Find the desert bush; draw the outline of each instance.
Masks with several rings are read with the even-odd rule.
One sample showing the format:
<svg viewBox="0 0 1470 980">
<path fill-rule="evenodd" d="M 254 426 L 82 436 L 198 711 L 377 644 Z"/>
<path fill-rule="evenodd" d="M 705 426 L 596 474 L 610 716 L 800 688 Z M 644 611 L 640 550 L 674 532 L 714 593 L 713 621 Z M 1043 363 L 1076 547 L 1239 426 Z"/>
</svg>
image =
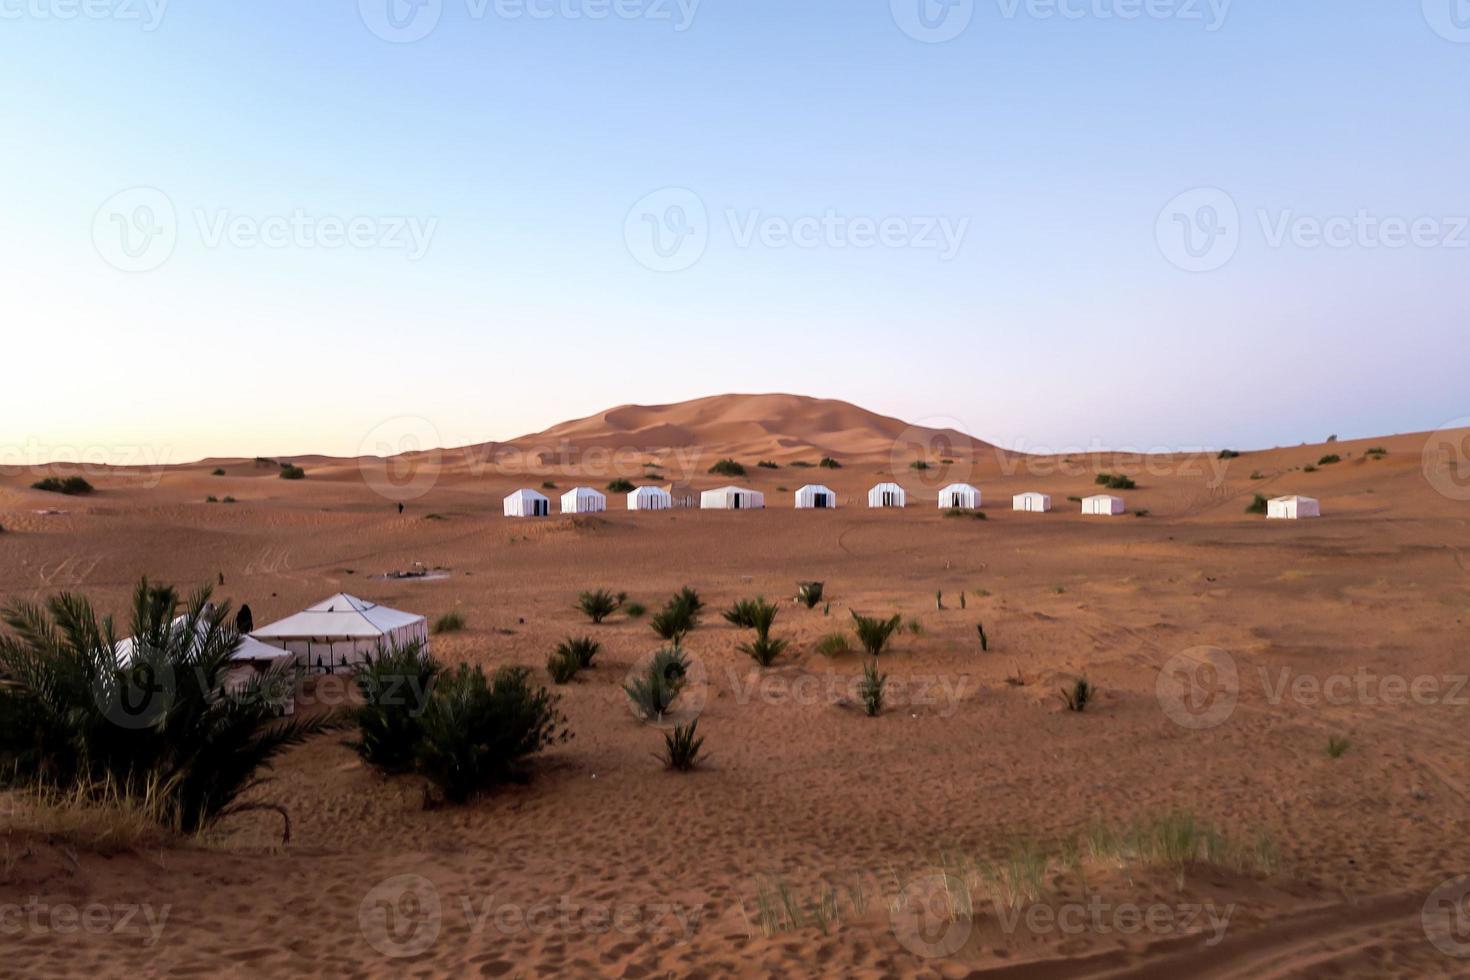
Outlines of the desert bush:
<svg viewBox="0 0 1470 980">
<path fill-rule="evenodd" d="M 1061 695 L 1068 711 L 1079 713 L 1085 711 L 1095 694 L 1095 690 L 1085 678 L 1078 678 L 1070 691 L 1063 689 Z"/>
<path fill-rule="evenodd" d="M 1310 464 L 1303 467 L 1303 473 L 1314 473 L 1318 471 L 1318 466 Z"/>
<path fill-rule="evenodd" d="M 763 667 L 769 667 L 788 647 L 789 641 L 770 637 L 768 632 L 760 632 L 752 642 L 739 645 L 739 649 L 750 657 Z"/>
<path fill-rule="evenodd" d="M 94 492 L 94 487 L 86 480 L 78 475 L 64 478 L 48 477 L 32 484 L 33 489 L 67 495 L 85 495 Z"/>
<path fill-rule="evenodd" d="M 651 620 L 652 627 L 661 638 L 677 643 L 681 638 L 697 627 L 701 610 L 704 604 L 697 592 L 686 586 L 671 598 L 662 611 L 654 615 Z"/>
<path fill-rule="evenodd" d="M 626 616 L 631 619 L 641 618 L 647 611 L 644 604 L 635 601 L 625 602 L 622 608 Z"/>
<path fill-rule="evenodd" d="M 678 647 L 660 649 L 654 656 L 642 675 L 624 684 L 624 690 L 644 720 L 655 721 L 660 720 L 673 704 L 681 691 L 687 678 L 688 660 Z"/>
<path fill-rule="evenodd" d="M 600 588 L 594 591 L 580 593 L 577 608 L 586 615 L 595 624 L 600 624 L 617 610 L 622 603 L 623 599 L 622 595 L 615 595 L 608 590 Z"/>
<path fill-rule="evenodd" d="M 1389 454 L 1385 447 L 1373 447 L 1365 450 L 1365 456 L 1380 458 Z"/>
<path fill-rule="evenodd" d="M 563 646 L 559 646 L 547 659 L 547 670 L 553 682 L 559 685 L 564 685 L 571 682 L 580 670 L 581 666 L 576 656 L 568 651 Z"/>
<path fill-rule="evenodd" d="M 800 460 L 791 462 L 789 465 L 794 468 L 812 468 L 814 464 L 803 460 Z"/>
<path fill-rule="evenodd" d="M 1253 495 L 1253 500 L 1245 510 L 1246 514 L 1266 514 L 1268 511 L 1268 499 L 1263 495 L 1258 493 Z"/>
<path fill-rule="evenodd" d="M 1228 449 L 1220 451 L 1217 457 L 1220 460 L 1229 460 L 1239 458 L 1241 454 L 1240 452 Z"/>
<path fill-rule="evenodd" d="M 731 608 L 722 614 L 724 619 L 733 625 L 742 628 L 752 628 L 754 624 L 753 620 L 756 601 L 745 599 L 736 601 Z"/>
<path fill-rule="evenodd" d="M 875 658 L 881 655 L 893 635 L 902 625 L 902 617 L 897 614 L 886 620 L 881 620 L 860 615 L 855 611 L 851 611 L 855 624 L 854 628 L 860 644 L 869 655 Z"/>
<path fill-rule="evenodd" d="M 1347 752 L 1351 744 L 1348 738 L 1337 736 L 1331 736 L 1328 741 L 1326 752 L 1329 757 L 1335 759 L 1339 758 Z"/>
<path fill-rule="evenodd" d="M 217 477 L 226 475 L 226 471 L 222 468 L 217 468 L 212 471 L 212 475 Z"/>
<path fill-rule="evenodd" d="M 213 605 L 207 586 L 183 601 L 171 587 L 152 585 L 145 578 L 134 590 L 130 620 L 131 650 L 120 646 L 111 616 L 99 620 L 89 600 L 77 594 L 60 594 L 41 605 L 22 603 L 8 607 L 2 617 L 14 634 L 0 637 L 0 776 L 20 785 L 91 796 L 105 786 L 122 798 L 149 801 L 150 811 L 181 833 L 194 833 L 216 821 L 249 810 L 285 811 L 274 804 L 241 802 L 238 797 L 261 783 L 259 775 L 281 751 L 324 729 L 332 721 L 328 715 L 281 720 L 281 692 L 289 686 L 289 668 L 277 667 L 231 693 L 223 689 L 239 639 L 228 604 Z"/>
<path fill-rule="evenodd" d="M 864 676 L 859 688 L 859 695 L 863 701 L 866 713 L 870 717 L 876 717 L 881 714 L 884 703 L 887 677 L 878 672 L 878 662 L 876 658 L 864 666 Z"/>
<path fill-rule="evenodd" d="M 432 632 L 437 635 L 462 631 L 467 625 L 466 617 L 459 610 L 453 610 L 437 618 L 432 627 Z"/>
<path fill-rule="evenodd" d="M 1137 518 L 1147 518 L 1151 512 L 1148 508 L 1141 508 L 1134 511 L 1134 516 Z"/>
<path fill-rule="evenodd" d="M 775 470 L 780 468 L 776 462 L 767 460 L 758 461 L 757 467 L 759 468 Z"/>
<path fill-rule="evenodd" d="M 819 581 L 810 581 L 806 582 L 797 582 L 797 601 L 804 605 L 807 609 L 813 609 L 817 605 L 822 602 L 824 594 L 824 583 Z"/>
<path fill-rule="evenodd" d="M 1250 475 L 1250 479 L 1254 481 L 1265 479 L 1265 475 L 1261 472 L 1257 470 L 1258 471 L 1253 471 Z"/>
<path fill-rule="evenodd" d="M 919 460 L 909 464 L 910 469 L 918 471 L 926 471 L 931 469 L 931 465 L 928 461 Z"/>
<path fill-rule="evenodd" d="M 233 504 L 237 502 L 236 498 L 232 496 L 227 496 L 222 499 L 222 503 L 227 504 Z"/>
<path fill-rule="evenodd" d="M 291 464 L 284 463 L 280 465 L 279 478 L 286 480 L 300 480 L 305 478 L 306 474 L 301 467 Z"/>
<path fill-rule="evenodd" d="M 833 469 L 833 470 L 842 468 L 842 464 L 832 457 L 823 457 L 818 464 L 819 468 Z"/>
<path fill-rule="evenodd" d="M 380 649 L 355 669 L 353 679 L 363 703 L 352 709 L 348 717 L 357 729 L 356 739 L 347 742 L 367 763 L 389 771 L 399 772 L 411 769 L 421 731 L 419 722 L 431 695 L 433 684 L 443 666 L 426 654 L 421 643 L 415 642 L 403 646 L 394 645 Z"/>
<path fill-rule="evenodd" d="M 665 748 L 662 758 L 667 768 L 675 771 L 684 772 L 692 771 L 698 764 L 704 738 L 697 735 L 697 719 L 688 724 L 676 726 L 672 731 L 664 734 Z"/>
<path fill-rule="evenodd" d="M 557 653 L 567 656 L 574 660 L 581 669 L 592 668 L 594 659 L 600 650 L 600 644 L 587 636 L 582 638 L 569 638 L 557 646 Z"/>
<path fill-rule="evenodd" d="M 217 503 L 219 502 L 218 498 L 212 495 L 206 496 L 206 503 Z"/>
<path fill-rule="evenodd" d="M 848 653 L 851 649 L 848 635 L 843 632 L 834 632 L 826 635 L 819 641 L 816 648 L 817 652 L 824 656 L 831 657 L 839 656 Z"/>
<path fill-rule="evenodd" d="M 1128 490 L 1135 489 L 1137 485 L 1135 481 L 1128 476 L 1120 475 L 1112 475 L 1106 485 L 1108 489 L 1119 490 Z"/>
<path fill-rule="evenodd" d="M 1321 457 L 1317 464 L 1318 466 L 1331 465 L 1336 464 L 1341 462 L 1341 456 L 1337 454 L 1328 454 Z"/>
<path fill-rule="evenodd" d="M 544 481 L 541 485 L 542 489 L 551 490 L 557 489 L 557 484 L 553 481 Z"/>
<path fill-rule="evenodd" d="M 456 670 L 440 675 L 421 721 L 422 733 L 416 755 L 418 770 L 435 784 L 446 800 L 461 804 L 477 793 L 525 775 L 527 761 L 539 751 L 570 738 L 565 718 L 558 710 L 559 699 L 544 688 L 532 685 L 525 667 L 502 667 L 489 678 L 480 666 L 460 665 Z"/>
<path fill-rule="evenodd" d="M 609 482 L 606 486 L 607 492 L 624 494 L 633 492 L 636 488 L 634 484 L 626 479 L 620 478 Z"/>
<path fill-rule="evenodd" d="M 743 465 L 730 458 L 723 458 L 708 469 L 710 474 L 732 477 L 742 477 L 746 475 L 746 471 Z"/>
</svg>

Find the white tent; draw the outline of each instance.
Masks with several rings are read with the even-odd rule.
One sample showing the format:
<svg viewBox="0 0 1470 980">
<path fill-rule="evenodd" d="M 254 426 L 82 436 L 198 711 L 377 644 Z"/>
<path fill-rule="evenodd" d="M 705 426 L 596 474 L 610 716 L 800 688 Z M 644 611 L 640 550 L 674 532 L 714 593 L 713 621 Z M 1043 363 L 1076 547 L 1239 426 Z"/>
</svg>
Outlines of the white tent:
<svg viewBox="0 0 1470 980">
<path fill-rule="evenodd" d="M 733 486 L 729 486 L 706 491 L 701 494 L 701 509 L 726 509 L 731 510 L 764 509 L 764 495 L 760 492 Z"/>
<path fill-rule="evenodd" d="M 279 645 L 307 666 L 337 667 L 359 663 L 382 647 L 403 646 L 416 641 L 422 643 L 424 652 L 428 651 L 428 626 L 426 617 L 381 606 L 344 593 L 340 593 L 301 612 L 255 631 L 253 636 Z"/>
<path fill-rule="evenodd" d="M 880 483 L 870 490 L 868 496 L 869 508 L 901 508 L 906 506 L 906 491 L 896 483 Z"/>
<path fill-rule="evenodd" d="M 550 512 L 550 502 L 547 497 L 533 490 L 523 489 L 517 491 L 504 499 L 503 504 L 505 517 L 535 517 L 548 516 Z"/>
<path fill-rule="evenodd" d="M 627 509 L 632 510 L 666 510 L 673 508 L 673 499 L 670 492 L 659 487 L 649 486 L 642 486 L 627 494 Z"/>
<path fill-rule="evenodd" d="M 585 487 L 576 487 L 562 495 L 561 502 L 561 513 L 586 513 L 601 512 L 606 510 L 606 496 L 593 488 Z"/>
<path fill-rule="evenodd" d="M 1267 519 L 1294 519 L 1316 518 L 1321 516 L 1320 505 L 1317 499 L 1301 496 L 1285 496 L 1268 501 Z"/>
<path fill-rule="evenodd" d="M 1052 500 L 1050 495 L 1037 492 L 1024 492 L 1013 497 L 1013 510 L 1025 512 L 1049 512 L 1052 508 Z"/>
<path fill-rule="evenodd" d="M 230 658 L 231 666 L 226 672 L 222 688 L 227 692 L 234 693 L 243 689 L 253 677 L 268 670 L 292 656 L 286 650 L 260 642 L 248 635 L 242 635 Z M 119 640 L 115 651 L 119 665 L 126 666 L 131 662 L 135 645 L 133 637 Z M 196 626 L 196 635 L 200 644 L 204 641 L 208 628 L 207 622 L 202 619 Z M 294 711 L 294 698 L 287 697 L 281 706 L 288 715 Z M 181 616 L 172 621 L 172 630 L 178 630 L 184 626 L 187 617 Z"/>
<path fill-rule="evenodd" d="M 969 484 L 957 483 L 946 487 L 940 491 L 938 505 L 940 509 L 979 509 L 982 505 L 982 495 L 979 489 Z"/>
<path fill-rule="evenodd" d="M 1094 515 L 1111 516 L 1123 514 L 1125 510 L 1125 501 L 1121 498 L 1109 495 L 1095 495 L 1084 498 L 1082 505 L 1082 513 L 1086 515 Z"/>
<path fill-rule="evenodd" d="M 805 485 L 795 492 L 795 509 L 837 509 L 837 498 L 835 494 L 830 488 L 820 485 Z"/>
</svg>

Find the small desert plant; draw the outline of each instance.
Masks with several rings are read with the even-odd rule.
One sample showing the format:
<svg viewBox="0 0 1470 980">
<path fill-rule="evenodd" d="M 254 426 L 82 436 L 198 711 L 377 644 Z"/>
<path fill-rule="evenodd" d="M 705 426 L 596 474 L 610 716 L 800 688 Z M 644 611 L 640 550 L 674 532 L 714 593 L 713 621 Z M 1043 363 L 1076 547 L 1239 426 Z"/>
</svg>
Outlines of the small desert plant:
<svg viewBox="0 0 1470 980">
<path fill-rule="evenodd" d="M 865 666 L 863 679 L 859 687 L 859 694 L 864 704 L 866 714 L 870 717 L 876 717 L 881 714 L 883 708 L 887 677 L 878 672 L 878 662 L 876 658 Z"/>
<path fill-rule="evenodd" d="M 219 502 L 218 498 L 212 495 L 206 496 L 206 503 L 217 503 Z"/>
<path fill-rule="evenodd" d="M 1240 452 L 1228 449 L 1220 451 L 1217 457 L 1220 460 L 1229 460 L 1237 458 L 1242 454 Z"/>
<path fill-rule="evenodd" d="M 763 460 L 757 463 L 758 468 L 769 469 L 775 470 L 780 468 L 778 464 L 773 461 Z"/>
<path fill-rule="evenodd" d="M 1336 464 L 1341 462 L 1341 456 L 1337 454 L 1328 454 L 1321 457 L 1317 464 L 1318 466 L 1331 465 Z"/>
<path fill-rule="evenodd" d="M 1124 475 L 1113 475 L 1107 484 L 1108 489 L 1121 490 L 1129 490 L 1137 488 L 1134 480 Z"/>
<path fill-rule="evenodd" d="M 687 676 L 688 663 L 681 650 L 675 647 L 658 651 L 641 676 L 633 679 L 624 686 L 624 691 L 645 720 L 654 721 L 660 720 L 673 704 L 683 687 Z"/>
<path fill-rule="evenodd" d="M 541 485 L 542 489 L 552 490 L 557 489 L 557 484 L 553 481 L 544 481 Z"/>
<path fill-rule="evenodd" d="M 910 469 L 918 471 L 926 471 L 931 468 L 931 464 L 926 461 L 920 460 L 909 464 Z"/>
<path fill-rule="evenodd" d="M 606 486 L 607 491 L 613 493 L 620 493 L 624 494 L 633 492 L 636 488 L 634 484 L 626 479 L 620 478 L 609 482 Z"/>
<path fill-rule="evenodd" d="M 794 468 L 812 468 L 813 464 L 807 461 L 794 461 L 788 465 Z"/>
<path fill-rule="evenodd" d="M 1259 471 L 1253 471 L 1250 475 L 1250 480 L 1257 481 L 1265 479 L 1265 475 Z"/>
<path fill-rule="evenodd" d="M 227 504 L 233 504 L 237 502 L 236 498 L 232 496 L 227 496 L 223 498 L 222 503 Z"/>
<path fill-rule="evenodd" d="M 936 590 L 935 597 L 936 609 L 941 611 L 944 609 L 943 600 L 943 594 L 942 590 Z"/>
<path fill-rule="evenodd" d="M 594 591 L 580 593 L 577 608 L 591 619 L 594 624 L 600 624 L 617 610 L 621 604 L 622 599 L 605 589 L 598 589 Z"/>
<path fill-rule="evenodd" d="M 1346 737 L 1336 736 L 1331 736 L 1328 740 L 1326 751 L 1329 757 L 1335 759 L 1339 758 L 1347 752 L 1351 743 Z"/>
<path fill-rule="evenodd" d="M 979 623 L 976 628 L 982 652 L 988 652 L 988 636 L 983 623 Z"/>
<path fill-rule="evenodd" d="M 581 669 L 581 665 L 576 655 L 570 652 L 563 643 L 547 659 L 547 670 L 553 682 L 559 685 L 570 683 Z"/>
<path fill-rule="evenodd" d="M 1095 694 L 1095 690 L 1085 678 L 1078 678 L 1070 691 L 1063 689 L 1061 695 L 1068 711 L 1081 713 L 1085 711 Z"/>
<path fill-rule="evenodd" d="M 967 601 L 965 592 L 962 589 L 958 594 L 960 609 L 964 611 L 967 607 Z"/>
<path fill-rule="evenodd" d="M 1151 513 L 1149 509 L 1145 508 L 1140 508 L 1133 513 L 1136 518 L 1147 518 Z"/>
<path fill-rule="evenodd" d="M 924 631 L 923 623 L 916 618 L 910 618 L 904 625 L 908 632 L 915 636 L 922 635 Z"/>
<path fill-rule="evenodd" d="M 305 478 L 306 474 L 303 468 L 296 465 L 287 463 L 282 463 L 278 474 L 281 479 L 288 480 L 300 480 Z"/>
<path fill-rule="evenodd" d="M 823 457 L 818 464 L 819 468 L 833 469 L 833 470 L 842 468 L 842 464 L 832 457 Z"/>
<path fill-rule="evenodd" d="M 704 604 L 697 592 L 686 586 L 671 598 L 662 611 L 654 615 L 651 620 L 651 626 L 661 638 L 677 643 L 682 637 L 697 627 L 700 613 Z"/>
<path fill-rule="evenodd" d="M 440 616 L 434 623 L 432 629 L 434 634 L 444 634 L 462 631 L 467 625 L 466 617 L 459 610 L 454 610 Z"/>
<path fill-rule="evenodd" d="M 1309 464 L 1303 467 L 1303 473 L 1315 473 L 1318 469 L 1316 465 Z"/>
<path fill-rule="evenodd" d="M 85 495 L 94 492 L 93 486 L 79 475 L 65 478 L 48 477 L 31 485 L 33 489 L 67 495 Z"/>
<path fill-rule="evenodd" d="M 575 661 L 580 669 L 592 668 L 594 659 L 600 650 L 600 644 L 587 636 L 583 638 L 569 638 L 558 646 L 556 650 L 557 654 L 566 656 Z"/>
<path fill-rule="evenodd" d="M 737 600 L 731 608 L 722 614 L 727 621 L 740 628 L 754 628 L 754 609 L 757 600 Z"/>
<path fill-rule="evenodd" d="M 704 739 L 696 734 L 698 721 L 695 720 L 686 725 L 678 725 L 670 732 L 664 733 L 665 749 L 662 758 L 667 768 L 680 772 L 689 772 L 697 767 Z"/>
<path fill-rule="evenodd" d="M 852 611 L 857 637 L 864 650 L 875 659 L 882 654 L 894 632 L 899 629 L 903 621 L 901 616 L 897 614 L 886 620 L 861 616 L 856 611 Z"/>
<path fill-rule="evenodd" d="M 816 648 L 817 652 L 824 656 L 831 657 L 839 656 L 850 652 L 851 648 L 848 635 L 842 632 L 834 632 L 826 635 L 819 641 Z"/>
<path fill-rule="evenodd" d="M 226 475 L 226 471 L 221 468 L 217 468 L 212 471 L 212 475 L 217 477 Z"/>
<path fill-rule="evenodd" d="M 351 711 L 350 718 L 357 728 L 357 738 L 348 743 L 367 763 L 392 772 L 406 771 L 411 768 L 420 734 L 420 718 L 427 706 L 434 681 L 444 668 L 424 652 L 420 642 L 381 648 L 356 668 L 353 679 L 363 702 Z"/>
<path fill-rule="evenodd" d="M 731 477 L 742 477 L 746 475 L 746 471 L 743 465 L 730 458 L 723 458 L 710 467 L 709 474 Z"/>
<path fill-rule="evenodd" d="M 1372 447 L 1365 451 L 1365 456 L 1381 458 L 1389 453 L 1384 447 Z"/>
<path fill-rule="evenodd" d="M 541 750 L 571 737 L 558 708 L 558 699 L 544 688 L 532 686 L 525 667 L 502 667 L 489 678 L 480 666 L 461 665 L 457 670 L 440 676 L 422 719 L 422 735 L 416 755 L 419 770 L 434 783 L 449 802 L 463 803 L 476 793 L 523 776 L 526 761 Z"/>
<path fill-rule="evenodd" d="M 804 605 L 807 609 L 812 609 L 817 605 L 822 602 L 824 593 L 824 583 L 818 581 L 798 582 L 797 601 Z"/>
<path fill-rule="evenodd" d="M 768 667 L 788 648 L 789 640 L 771 638 L 768 633 L 761 632 L 753 642 L 739 645 L 739 649 L 750 657 L 763 667 Z"/>
<path fill-rule="evenodd" d="M 1246 514 L 1266 514 L 1268 511 L 1268 499 L 1263 495 L 1258 493 L 1253 495 L 1253 500 L 1245 510 Z"/>
<path fill-rule="evenodd" d="M 646 606 L 641 603 L 634 601 L 623 604 L 623 611 L 628 618 L 633 619 L 640 618 L 647 613 Z"/>
</svg>

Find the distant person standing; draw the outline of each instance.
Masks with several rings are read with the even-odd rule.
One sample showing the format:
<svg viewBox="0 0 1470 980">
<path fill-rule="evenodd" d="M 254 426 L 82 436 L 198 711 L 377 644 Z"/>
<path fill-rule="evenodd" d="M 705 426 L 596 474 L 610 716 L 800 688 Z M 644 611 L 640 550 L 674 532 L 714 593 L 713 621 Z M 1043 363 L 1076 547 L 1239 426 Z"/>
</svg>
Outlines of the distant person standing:
<svg viewBox="0 0 1470 980">
<path fill-rule="evenodd" d="M 397 511 L 399 515 L 402 515 L 404 511 L 404 504 L 401 502 L 397 502 Z"/>
</svg>

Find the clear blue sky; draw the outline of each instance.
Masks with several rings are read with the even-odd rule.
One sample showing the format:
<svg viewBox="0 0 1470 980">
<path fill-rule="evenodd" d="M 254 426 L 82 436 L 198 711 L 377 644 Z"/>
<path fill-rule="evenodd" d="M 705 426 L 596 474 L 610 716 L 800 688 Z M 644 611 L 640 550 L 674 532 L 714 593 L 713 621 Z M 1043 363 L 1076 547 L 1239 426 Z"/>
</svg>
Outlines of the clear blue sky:
<svg viewBox="0 0 1470 980">
<path fill-rule="evenodd" d="M 914 420 L 944 418 L 1017 448 L 1252 446 L 1432 428 L 1470 412 L 1464 393 L 1470 341 L 1470 189 L 1470 21 L 1451 20 L 1453 0 L 1237 0 L 958 0 L 701 0 L 529 0 L 390 0 L 407 44 L 385 17 L 389 0 L 242 3 L 93 0 L 95 16 L 66 17 L 80 0 L 0 0 L 0 172 L 6 188 L 0 242 L 0 311 L 7 382 L 0 388 L 0 463 L 55 447 L 141 446 L 174 462 L 209 454 L 352 452 L 387 418 L 422 415 L 447 444 L 507 437 L 627 401 L 660 402 L 730 391 L 789 391 L 841 398 Z M 665 272 L 645 236 L 694 222 L 694 235 Z M 1333 248 L 1314 242 L 1312 227 L 1359 215 Z M 333 241 L 331 223 L 366 218 L 358 244 Z M 1394 221 L 1418 223 L 1417 242 L 1389 249 Z M 963 232 L 950 248 L 931 248 L 930 226 Z M 866 242 L 862 223 L 889 222 L 889 241 Z"/>
</svg>

